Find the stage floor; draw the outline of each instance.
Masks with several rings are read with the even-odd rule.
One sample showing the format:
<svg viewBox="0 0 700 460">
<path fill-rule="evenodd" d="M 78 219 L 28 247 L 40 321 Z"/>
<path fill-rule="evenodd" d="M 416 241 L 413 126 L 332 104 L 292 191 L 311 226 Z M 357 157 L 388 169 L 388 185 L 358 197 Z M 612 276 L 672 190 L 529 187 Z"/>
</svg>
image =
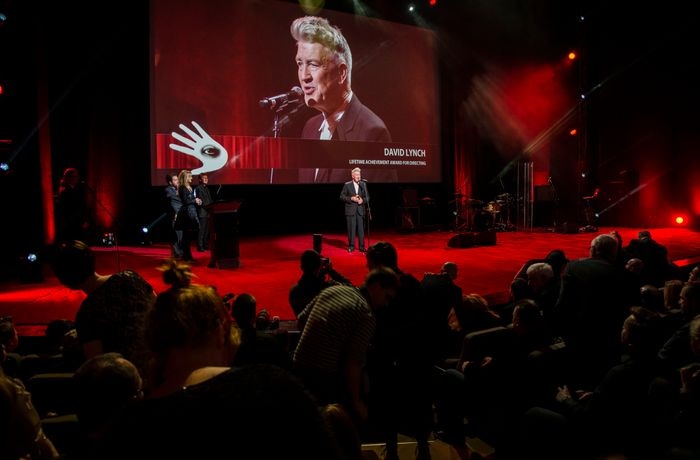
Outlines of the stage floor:
<svg viewBox="0 0 700 460">
<path fill-rule="evenodd" d="M 514 275 L 527 259 L 542 257 L 552 249 L 563 249 L 569 259 L 587 257 L 590 242 L 598 233 L 609 232 L 612 228 L 601 228 L 598 232 L 565 234 L 540 231 L 496 232 L 496 244 L 467 247 L 449 247 L 448 242 L 458 234 L 447 231 L 416 232 L 376 231 L 371 234 L 369 243 L 381 240 L 392 242 L 398 250 L 400 268 L 420 279 L 425 272 L 438 271 L 445 261 L 455 261 L 459 267 L 458 283 L 466 293 L 481 293 L 493 304 L 507 301 L 507 291 Z M 221 294 L 249 292 L 256 297 L 259 309 L 265 308 L 283 320 L 293 320 L 294 316 L 287 302 L 288 291 L 300 276 L 299 257 L 303 250 L 313 248 L 313 234 L 241 238 L 240 244 L 240 267 L 222 269 L 208 268 L 209 253 L 195 253 L 193 268 L 198 283 L 215 285 Z M 43 326 L 53 319 L 62 318 L 73 319 L 84 294 L 64 288 L 53 275 L 48 267 L 42 267 L 43 281 L 34 283 L 6 282 L 0 285 L 0 315 L 11 315 L 22 332 L 28 335 L 43 330 Z M 106 274 L 125 269 L 135 270 L 147 279 L 158 293 L 166 287 L 157 268 L 160 262 L 170 254 L 168 244 L 161 243 L 148 246 L 96 247 L 99 274 Z M 324 234 L 322 240 L 322 254 L 331 259 L 334 268 L 359 286 L 367 271 L 364 255 L 360 252 L 348 253 L 345 234 Z M 700 233 L 685 229 L 660 228 L 651 230 L 652 237 L 668 248 L 670 259 L 686 266 L 700 263 Z M 638 228 L 617 228 L 625 243 L 637 236 Z"/>
</svg>

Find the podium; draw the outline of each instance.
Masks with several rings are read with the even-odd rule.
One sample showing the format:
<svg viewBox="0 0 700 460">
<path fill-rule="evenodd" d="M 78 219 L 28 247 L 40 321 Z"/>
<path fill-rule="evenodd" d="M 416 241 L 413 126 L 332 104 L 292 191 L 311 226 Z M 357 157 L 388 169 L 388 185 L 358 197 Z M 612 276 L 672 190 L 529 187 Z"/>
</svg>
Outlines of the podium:
<svg viewBox="0 0 700 460">
<path fill-rule="evenodd" d="M 238 200 L 215 202 L 207 206 L 209 214 L 210 239 L 211 257 L 208 268 L 236 268 L 240 266 L 239 249 L 239 209 L 242 202 Z"/>
</svg>

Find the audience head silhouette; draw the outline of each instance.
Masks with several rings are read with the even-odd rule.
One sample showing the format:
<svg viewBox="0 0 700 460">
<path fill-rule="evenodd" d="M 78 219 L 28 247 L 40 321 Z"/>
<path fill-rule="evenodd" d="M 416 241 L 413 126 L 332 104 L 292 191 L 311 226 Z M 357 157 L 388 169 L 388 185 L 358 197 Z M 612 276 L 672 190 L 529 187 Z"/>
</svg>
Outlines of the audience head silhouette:
<svg viewBox="0 0 700 460">
<path fill-rule="evenodd" d="M 80 289 L 81 285 L 95 273 L 95 257 L 93 252 L 88 245 L 81 241 L 75 240 L 58 244 L 54 253 L 50 259 L 50 264 L 56 276 L 62 284 L 71 289 Z"/>
</svg>

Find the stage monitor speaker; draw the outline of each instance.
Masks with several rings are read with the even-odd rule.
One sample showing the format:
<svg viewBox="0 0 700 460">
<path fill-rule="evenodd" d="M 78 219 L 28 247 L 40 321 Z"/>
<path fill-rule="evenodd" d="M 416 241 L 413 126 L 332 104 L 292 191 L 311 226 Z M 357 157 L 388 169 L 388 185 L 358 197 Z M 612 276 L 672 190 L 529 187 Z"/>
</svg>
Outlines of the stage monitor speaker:
<svg viewBox="0 0 700 460">
<path fill-rule="evenodd" d="M 448 247 L 458 248 L 462 248 L 478 246 L 483 246 L 496 245 L 496 232 L 491 230 L 486 231 L 472 232 L 465 232 L 452 236 L 448 242 Z"/>
</svg>

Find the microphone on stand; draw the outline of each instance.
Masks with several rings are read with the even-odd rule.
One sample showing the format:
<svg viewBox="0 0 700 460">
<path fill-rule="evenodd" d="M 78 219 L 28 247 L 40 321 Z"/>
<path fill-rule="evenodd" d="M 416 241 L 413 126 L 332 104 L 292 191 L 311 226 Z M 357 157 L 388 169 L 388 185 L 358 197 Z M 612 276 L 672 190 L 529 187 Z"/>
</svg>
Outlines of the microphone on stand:
<svg viewBox="0 0 700 460">
<path fill-rule="evenodd" d="M 297 101 L 303 97 L 303 93 L 302 89 L 298 86 L 294 86 L 291 90 L 285 93 L 277 95 L 264 98 L 259 101 L 260 108 L 267 108 L 274 109 L 285 105 L 291 102 Z"/>
</svg>

